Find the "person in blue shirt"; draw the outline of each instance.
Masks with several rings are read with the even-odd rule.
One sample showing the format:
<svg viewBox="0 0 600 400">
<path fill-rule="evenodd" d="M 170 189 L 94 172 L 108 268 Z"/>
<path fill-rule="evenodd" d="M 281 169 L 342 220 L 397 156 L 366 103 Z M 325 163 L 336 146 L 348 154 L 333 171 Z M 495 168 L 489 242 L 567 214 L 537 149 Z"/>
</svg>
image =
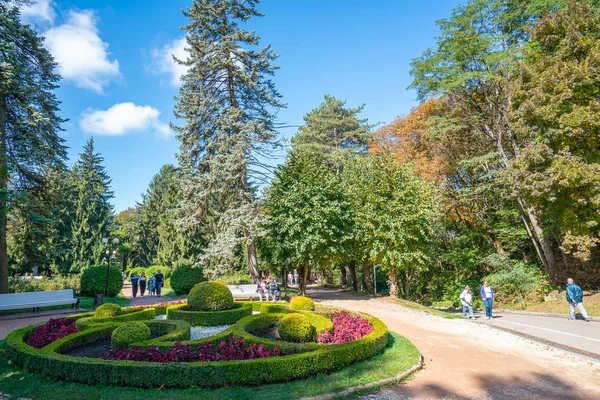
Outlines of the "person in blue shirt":
<svg viewBox="0 0 600 400">
<path fill-rule="evenodd" d="M 484 281 L 482 286 L 480 292 L 481 297 L 484 303 L 486 314 L 487 319 L 489 320 L 493 319 L 492 312 L 492 306 L 493 300 L 495 296 L 493 289 L 488 283 L 487 281 Z"/>
<path fill-rule="evenodd" d="M 579 309 L 586 322 L 591 321 L 584 307 L 582 302 L 583 298 L 583 293 L 581 288 L 576 284 L 572 278 L 568 278 L 566 288 L 566 299 L 569 304 L 570 314 L 570 320 L 575 320 L 575 306 Z"/>
</svg>

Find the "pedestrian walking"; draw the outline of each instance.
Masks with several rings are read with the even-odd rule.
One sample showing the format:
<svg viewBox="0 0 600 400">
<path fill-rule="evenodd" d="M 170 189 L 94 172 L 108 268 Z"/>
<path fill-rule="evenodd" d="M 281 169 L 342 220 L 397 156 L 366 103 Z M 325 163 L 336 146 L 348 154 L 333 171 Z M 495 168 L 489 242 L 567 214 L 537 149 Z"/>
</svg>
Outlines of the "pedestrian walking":
<svg viewBox="0 0 600 400">
<path fill-rule="evenodd" d="M 484 303 L 486 314 L 487 319 L 489 320 L 493 319 L 492 312 L 492 305 L 495 295 L 492 287 L 488 283 L 487 281 L 484 281 L 482 286 L 480 292 L 481 297 Z"/>
<path fill-rule="evenodd" d="M 130 278 L 130 280 L 132 288 L 132 294 L 133 298 L 136 298 L 138 291 L 139 279 L 140 279 L 136 272 L 133 272 Z"/>
<path fill-rule="evenodd" d="M 298 285 L 299 283 L 299 275 L 297 271 L 298 270 L 294 270 L 294 279 L 295 285 Z"/>
<path fill-rule="evenodd" d="M 287 279 L 288 277 L 288 285 L 292 285 L 293 283 L 293 276 L 291 272 L 288 272 Z"/>
<path fill-rule="evenodd" d="M 154 277 L 155 282 L 154 284 L 156 293 L 159 298 L 161 295 L 161 289 L 163 285 L 164 281 L 164 276 L 161 272 L 161 270 L 157 270 L 157 272 Z"/>
<path fill-rule="evenodd" d="M 474 319 L 472 303 L 473 303 L 472 293 L 469 285 L 467 285 L 461 293 L 460 296 L 460 300 L 462 304 L 463 317 L 464 316 L 465 318 L 467 314 L 466 313 L 468 309 L 470 317 L 469 318 Z"/>
<path fill-rule="evenodd" d="M 591 321 L 584 307 L 582 302 L 583 298 L 583 292 L 581 288 L 576 284 L 572 278 L 568 278 L 566 288 L 566 299 L 569 304 L 570 314 L 570 320 L 575 320 L 575 308 L 578 308 L 586 322 Z"/>
<path fill-rule="evenodd" d="M 148 292 L 151 298 L 153 296 L 155 288 L 155 281 L 154 274 L 148 278 L 147 287 Z"/>
<path fill-rule="evenodd" d="M 139 280 L 139 285 L 141 297 L 143 298 L 146 290 L 147 282 L 147 278 L 144 272 L 142 272 L 140 277 Z"/>
</svg>

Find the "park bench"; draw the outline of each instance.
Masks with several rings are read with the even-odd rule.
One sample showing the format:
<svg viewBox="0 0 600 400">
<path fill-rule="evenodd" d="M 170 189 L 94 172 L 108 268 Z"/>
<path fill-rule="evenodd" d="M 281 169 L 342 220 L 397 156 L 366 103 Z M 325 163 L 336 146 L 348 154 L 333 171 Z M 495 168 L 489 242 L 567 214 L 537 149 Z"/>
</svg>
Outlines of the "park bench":
<svg viewBox="0 0 600 400">
<path fill-rule="evenodd" d="M 72 308 L 78 307 L 80 300 L 75 297 L 74 289 L 66 289 L 64 290 L 57 290 L 38 292 L 28 292 L 4 294 L 0 294 L 0 311 L 9 310 L 24 309 L 31 308 L 34 312 L 38 311 L 40 307 L 44 307 L 71 304 Z"/>
<path fill-rule="evenodd" d="M 250 298 L 248 299 L 259 298 L 262 302 L 262 299 L 259 293 L 257 293 L 257 286 L 254 284 L 247 284 L 245 285 L 227 285 L 231 292 L 234 298 Z M 269 296 L 268 292 L 265 292 L 266 300 L 268 301 Z"/>
</svg>

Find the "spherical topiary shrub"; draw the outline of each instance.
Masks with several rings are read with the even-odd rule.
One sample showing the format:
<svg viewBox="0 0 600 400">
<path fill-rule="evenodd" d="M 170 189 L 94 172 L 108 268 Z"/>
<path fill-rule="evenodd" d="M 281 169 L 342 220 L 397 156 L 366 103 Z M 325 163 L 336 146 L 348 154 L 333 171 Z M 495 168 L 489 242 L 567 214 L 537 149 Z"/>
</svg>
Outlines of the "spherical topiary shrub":
<svg viewBox="0 0 600 400">
<path fill-rule="evenodd" d="M 281 340 L 292 342 L 307 342 L 312 340 L 314 335 L 314 328 L 312 327 L 308 318 L 301 314 L 293 313 L 285 316 L 279 321 L 278 330 Z"/>
<path fill-rule="evenodd" d="M 100 318 L 111 317 L 121 315 L 122 311 L 121 307 L 116 304 L 108 303 L 110 304 L 104 304 L 100 306 L 96 309 L 94 313 L 94 317 Z"/>
<path fill-rule="evenodd" d="M 300 310 L 313 311 L 315 310 L 315 306 L 314 302 L 310 298 L 303 296 L 297 296 L 292 299 L 290 305 L 290 309 L 295 310 Z"/>
<path fill-rule="evenodd" d="M 192 311 L 214 311 L 227 310 L 232 308 L 234 303 L 232 293 L 226 285 L 220 282 L 203 282 L 194 286 L 191 290 L 188 299 L 188 308 Z"/>
<path fill-rule="evenodd" d="M 125 348 L 133 343 L 149 339 L 151 336 L 151 332 L 148 326 L 142 322 L 136 321 L 128 322 L 118 327 L 113 331 L 111 339 L 111 344 L 113 348 Z"/>
<path fill-rule="evenodd" d="M 101 265 L 99 266 L 91 266 L 84 270 L 81 276 L 80 285 L 80 293 L 85 296 L 92 296 L 105 293 L 106 287 L 107 265 Z M 108 296 L 113 297 L 117 296 L 121 291 L 123 283 L 122 275 L 120 269 L 113 265 L 109 268 Z"/>
<path fill-rule="evenodd" d="M 188 294 L 194 286 L 204 281 L 204 277 L 202 268 L 192 268 L 192 266 L 187 264 L 183 264 L 176 268 L 172 273 L 170 279 L 170 283 L 171 287 L 176 293 L 180 295 L 184 294 Z"/>
</svg>

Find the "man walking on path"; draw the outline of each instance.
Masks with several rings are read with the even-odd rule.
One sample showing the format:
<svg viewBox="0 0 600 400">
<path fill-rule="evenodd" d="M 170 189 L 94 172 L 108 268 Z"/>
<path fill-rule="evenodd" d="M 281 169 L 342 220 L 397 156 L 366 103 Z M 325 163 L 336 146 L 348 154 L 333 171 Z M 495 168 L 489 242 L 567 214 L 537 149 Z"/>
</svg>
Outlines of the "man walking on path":
<svg viewBox="0 0 600 400">
<path fill-rule="evenodd" d="M 489 320 L 493 319 L 492 312 L 492 306 L 494 297 L 495 297 L 493 289 L 488 283 L 487 281 L 484 281 L 482 286 L 480 292 L 481 297 L 484 303 L 486 314 L 487 319 Z"/>
<path fill-rule="evenodd" d="M 157 296 L 160 297 L 161 295 L 161 289 L 163 285 L 164 276 L 163 275 L 159 269 L 156 274 L 154 276 L 154 285 L 156 292 Z"/>
<path fill-rule="evenodd" d="M 570 312 L 570 320 L 575 320 L 575 306 L 579 309 L 586 322 L 591 321 L 582 303 L 583 295 L 582 289 L 576 284 L 574 282 L 572 278 L 568 278 L 566 288 L 566 298 L 569 304 Z"/>
<path fill-rule="evenodd" d="M 467 308 L 471 319 L 475 319 L 474 314 L 473 316 L 472 297 L 472 293 L 469 286 L 467 285 L 464 289 L 460 295 L 460 300 L 462 304 L 463 312 L 463 316 L 467 317 L 466 316 Z"/>
<path fill-rule="evenodd" d="M 132 297 L 135 299 L 137 295 L 138 291 L 138 286 L 140 277 L 138 276 L 136 272 L 133 272 L 130 278 L 132 289 Z"/>
</svg>

